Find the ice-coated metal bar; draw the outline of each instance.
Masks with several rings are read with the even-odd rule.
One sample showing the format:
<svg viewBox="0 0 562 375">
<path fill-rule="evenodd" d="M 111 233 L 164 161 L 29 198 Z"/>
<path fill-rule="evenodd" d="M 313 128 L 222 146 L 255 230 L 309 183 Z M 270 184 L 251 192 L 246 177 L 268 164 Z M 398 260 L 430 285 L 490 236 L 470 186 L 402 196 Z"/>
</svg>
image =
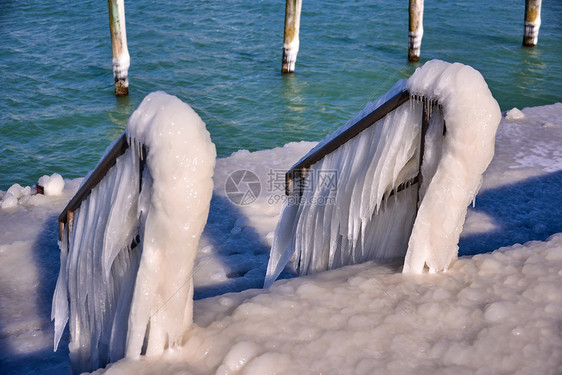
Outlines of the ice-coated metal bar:
<svg viewBox="0 0 562 375">
<path fill-rule="evenodd" d="M 422 169 L 423 157 L 425 149 L 425 140 L 429 124 L 431 114 L 432 104 L 427 98 L 422 98 L 422 114 L 420 136 L 420 149 L 419 166 L 418 179 L 419 184 L 418 187 L 418 196 L 417 200 L 420 201 L 420 187 L 422 186 L 423 178 Z"/>
<path fill-rule="evenodd" d="M 286 189 L 286 194 L 290 195 L 290 187 L 292 180 L 302 174 L 311 166 L 353 138 L 410 99 L 410 94 L 406 91 L 402 91 L 388 100 L 376 109 L 351 126 L 315 152 L 295 165 L 287 172 L 285 177 Z"/>
<path fill-rule="evenodd" d="M 129 147 L 126 133 L 123 133 L 117 140 L 109 152 L 107 152 L 100 162 L 79 189 L 67 205 L 59 216 L 58 220 L 59 224 L 59 240 L 62 240 L 65 225 L 69 222 L 69 213 L 72 213 L 79 208 L 83 201 L 88 198 L 93 188 L 98 185 L 108 172 L 110 168 L 114 166 L 118 157 L 124 154 Z M 142 155 L 140 155 L 141 161 L 146 157 L 146 150 L 144 146 L 140 148 Z M 141 162 L 141 168 L 145 164 Z"/>
</svg>

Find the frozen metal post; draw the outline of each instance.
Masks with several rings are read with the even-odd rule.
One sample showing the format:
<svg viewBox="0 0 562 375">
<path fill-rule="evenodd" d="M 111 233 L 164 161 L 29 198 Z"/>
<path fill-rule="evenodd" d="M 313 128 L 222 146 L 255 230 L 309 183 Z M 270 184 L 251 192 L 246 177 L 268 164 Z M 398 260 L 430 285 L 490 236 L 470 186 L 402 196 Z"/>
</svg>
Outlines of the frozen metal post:
<svg viewBox="0 0 562 375">
<path fill-rule="evenodd" d="M 282 73 L 292 73 L 295 69 L 295 65 L 299 48 L 299 39 L 300 17 L 302 5 L 302 0 L 286 0 L 285 26 L 284 31 L 283 56 L 282 67 Z"/>
<path fill-rule="evenodd" d="M 128 79 L 128 69 L 130 65 L 130 58 L 127 45 L 125 18 L 124 0 L 108 0 L 109 18 L 110 29 L 113 59 L 113 72 L 115 84 L 115 96 L 123 96 L 128 95 L 128 88 L 129 84 Z"/>
<path fill-rule="evenodd" d="M 525 14 L 524 31 L 523 46 L 536 46 L 538 42 L 538 38 L 539 30 L 541 23 L 541 4 L 542 0 L 525 0 Z"/>
<path fill-rule="evenodd" d="M 424 0 L 409 0 L 409 24 L 408 47 L 408 60 L 415 62 L 419 61 L 422 37 L 423 37 L 423 16 Z"/>
</svg>

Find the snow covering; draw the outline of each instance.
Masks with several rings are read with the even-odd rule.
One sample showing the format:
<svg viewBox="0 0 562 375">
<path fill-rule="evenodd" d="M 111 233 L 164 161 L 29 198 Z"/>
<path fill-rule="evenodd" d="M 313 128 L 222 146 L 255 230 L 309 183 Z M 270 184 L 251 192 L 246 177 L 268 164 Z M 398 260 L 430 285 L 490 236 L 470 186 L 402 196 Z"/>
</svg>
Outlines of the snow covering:
<svg viewBox="0 0 562 375">
<path fill-rule="evenodd" d="M 130 146 L 77 210 L 61 241 L 61 265 L 53 302 L 52 317 L 55 321 L 55 349 L 62 336 L 65 325 L 69 322 L 70 334 L 70 354 L 75 371 L 94 370 L 125 356 L 138 357 L 142 352 L 148 356 L 161 354 L 164 348 L 181 344 L 183 333 L 191 327 L 193 291 L 192 270 L 200 236 L 207 218 L 213 186 L 212 178 L 216 155 L 215 148 L 202 120 L 190 107 L 175 97 L 157 91 L 147 96 L 129 120 L 126 131 Z M 147 149 L 146 166 L 139 176 L 142 145 Z"/>
<path fill-rule="evenodd" d="M 276 279 L 294 254 L 293 266 L 300 275 L 362 262 L 369 259 L 401 257 L 405 255 L 404 272 L 421 273 L 426 263 L 431 272 L 445 270 L 457 256 L 459 236 L 465 219 L 467 207 L 478 191 L 483 173 L 493 156 L 495 133 L 501 117 L 499 107 L 480 73 L 466 65 L 433 60 L 420 67 L 406 82 L 399 82 L 385 95 L 373 103 L 369 103 L 363 111 L 333 134 L 329 135 L 319 146 L 324 145 L 405 88 L 415 98 L 425 97 L 429 103 L 439 103 L 441 110 L 434 104 L 427 105 L 432 114 L 426 137 L 421 174 L 423 182 L 418 191 L 415 186 L 389 196 L 402 183 L 412 180 L 419 172 L 421 120 L 423 103 L 417 99 L 407 102 L 312 166 L 305 179 L 309 189 L 293 189 L 291 199 L 287 200 L 275 235 L 265 283 L 267 287 Z M 319 174 L 335 173 L 337 186 L 326 186 L 319 178 Z M 416 203 L 420 207 L 416 216 Z"/>
<path fill-rule="evenodd" d="M 184 337 L 181 347 L 165 350 L 161 356 L 122 359 L 97 373 L 136 374 L 219 374 L 309 373 L 346 374 L 562 374 L 562 343 L 559 324 L 562 313 L 561 271 L 562 234 L 562 103 L 548 106 L 522 109 L 524 119 L 503 119 L 497 131 L 495 156 L 486 172 L 475 206 L 469 208 L 460 243 L 460 254 L 487 253 L 461 256 L 445 273 L 401 274 L 401 262 L 377 261 L 275 282 L 270 289 L 262 290 L 269 249 L 282 204 L 283 179 L 279 190 L 269 183 L 272 171 L 285 171 L 313 147 L 314 143 L 294 143 L 281 148 L 256 152 L 239 151 L 228 158 L 217 160 L 214 177 L 214 189 L 208 222 L 200 241 L 194 272 L 195 295 L 202 298 L 194 302 L 194 326 Z M 68 373 L 68 334 L 63 334 L 58 352 L 52 352 L 53 330 L 49 312 L 58 269 L 57 217 L 81 181 L 67 179 L 61 196 L 30 195 L 19 197 L 17 207 L 0 211 L 0 368 L 5 374 Z M 229 201 L 224 187 L 229 174 L 242 169 L 253 171 L 262 182 L 262 192 L 254 203 L 238 207 Z"/>
</svg>

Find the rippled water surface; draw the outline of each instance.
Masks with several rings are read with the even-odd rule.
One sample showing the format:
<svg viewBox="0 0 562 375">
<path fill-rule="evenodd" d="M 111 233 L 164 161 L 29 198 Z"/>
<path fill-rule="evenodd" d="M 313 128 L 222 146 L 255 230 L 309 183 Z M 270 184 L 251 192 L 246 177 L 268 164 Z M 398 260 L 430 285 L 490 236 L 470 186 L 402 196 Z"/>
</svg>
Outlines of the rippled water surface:
<svg viewBox="0 0 562 375">
<path fill-rule="evenodd" d="M 78 1 L 0 0 L 0 137 L 1 141 L 0 188 L 4 190 L 13 183 L 31 185 L 42 175 L 58 172 L 67 178 L 82 176 L 93 168 L 106 146 L 123 131 L 128 117 L 147 93 L 162 89 L 190 104 L 206 122 L 221 158 L 239 149 L 258 150 L 282 145 L 291 141 L 320 139 L 343 123 L 370 101 L 387 91 L 397 80 L 408 77 L 419 64 L 407 63 L 407 1 L 358 1 L 304 0 L 301 22 L 301 46 L 295 75 L 280 75 L 284 14 L 284 1 L 217 0 L 213 1 L 126 1 L 128 43 L 131 56 L 130 95 L 124 98 L 114 98 L 107 7 L 107 2 L 88 0 Z M 521 48 L 523 24 L 524 1 L 436 1 L 426 2 L 421 62 L 435 58 L 472 65 L 483 74 L 502 109 L 550 104 L 562 100 L 562 1 L 544 1 L 539 47 Z"/>
</svg>

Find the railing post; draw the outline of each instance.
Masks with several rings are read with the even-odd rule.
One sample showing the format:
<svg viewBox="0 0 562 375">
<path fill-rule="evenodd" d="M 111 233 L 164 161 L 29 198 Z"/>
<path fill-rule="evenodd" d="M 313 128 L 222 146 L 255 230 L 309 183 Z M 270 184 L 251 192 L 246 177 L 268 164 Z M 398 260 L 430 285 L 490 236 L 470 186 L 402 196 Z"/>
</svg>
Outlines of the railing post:
<svg viewBox="0 0 562 375">
<path fill-rule="evenodd" d="M 424 0 L 409 0 L 409 23 L 408 46 L 408 61 L 416 62 L 419 61 L 421 45 L 423 34 L 423 16 Z"/>
<path fill-rule="evenodd" d="M 286 0 L 285 24 L 284 31 L 283 56 L 282 65 L 282 73 L 293 73 L 295 69 L 295 65 L 299 48 L 299 37 L 300 19 L 302 4 L 302 0 Z"/>
<path fill-rule="evenodd" d="M 423 97 L 422 102 L 422 113 L 420 133 L 419 158 L 419 169 L 418 174 L 419 178 L 418 180 L 417 201 L 416 210 L 420 209 L 419 208 L 420 200 L 420 190 L 422 186 L 423 182 L 422 166 L 425 149 L 425 140 L 429 125 L 431 109 L 431 103 L 427 98 Z"/>
<path fill-rule="evenodd" d="M 525 0 L 525 12 L 524 31 L 523 46 L 536 46 L 538 42 L 538 38 L 539 30 L 541 23 L 541 6 L 542 0 Z"/>
<path fill-rule="evenodd" d="M 128 69 L 130 65 L 130 58 L 127 45 L 125 19 L 124 0 L 108 0 L 109 20 L 113 58 L 113 72 L 115 84 L 115 96 L 124 96 L 128 95 L 128 88 L 129 84 L 128 79 Z"/>
</svg>

